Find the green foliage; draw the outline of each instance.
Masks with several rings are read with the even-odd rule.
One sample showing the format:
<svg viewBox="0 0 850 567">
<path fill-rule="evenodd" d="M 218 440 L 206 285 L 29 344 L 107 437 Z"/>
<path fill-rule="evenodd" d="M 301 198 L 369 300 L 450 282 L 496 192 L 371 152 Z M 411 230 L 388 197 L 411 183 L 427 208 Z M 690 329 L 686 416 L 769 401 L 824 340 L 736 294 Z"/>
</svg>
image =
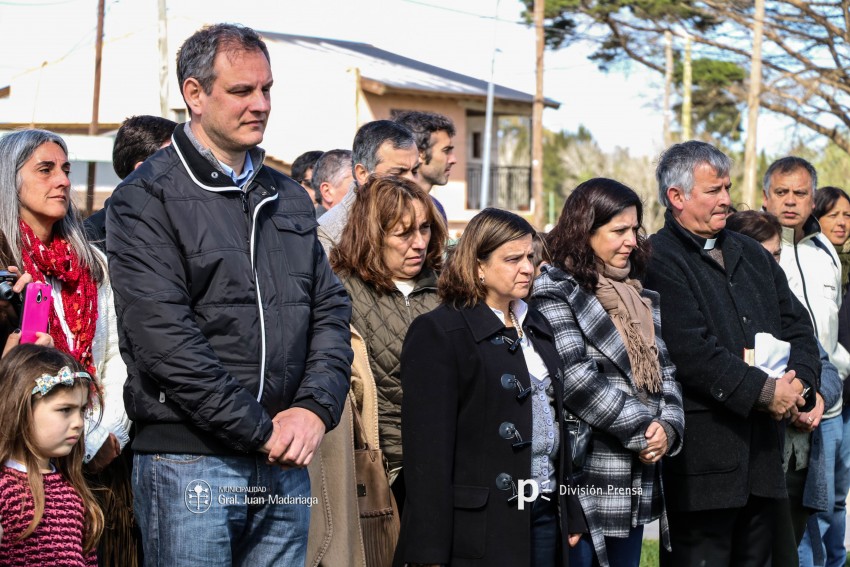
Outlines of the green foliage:
<svg viewBox="0 0 850 567">
<path fill-rule="evenodd" d="M 694 95 L 696 120 L 704 125 L 703 138 L 710 136 L 736 142 L 740 135 L 740 109 L 746 104 L 748 91 L 744 84 L 752 61 L 755 12 L 752 0 L 547 0 L 545 12 L 546 43 L 554 50 L 580 40 L 591 42 L 596 46 L 589 58 L 605 71 L 633 61 L 662 74 L 666 71 L 665 35 L 672 33 L 676 44 L 681 46 L 684 33 L 691 37 L 695 57 L 705 58 L 702 69 L 694 68 L 694 85 L 703 91 Z M 777 0 L 767 3 L 764 14 L 760 103 L 761 109 L 789 119 L 834 143 L 850 155 L 850 89 L 850 21 L 846 17 L 846 1 L 802 2 L 798 0 Z M 525 0 L 527 21 L 531 19 L 533 0 Z"/>
<path fill-rule="evenodd" d="M 547 208 L 546 219 L 550 217 L 549 210 L 550 194 L 554 195 L 554 211 L 553 218 L 557 218 L 562 208 L 566 196 L 568 175 L 560 154 L 577 138 L 563 131 L 555 133 L 544 129 L 543 138 L 543 163 L 542 167 L 544 191 L 544 203 Z M 580 126 L 579 131 L 589 133 L 584 127 Z"/>
<path fill-rule="evenodd" d="M 733 62 L 707 58 L 695 58 L 691 62 L 693 82 L 701 88 L 728 88 L 733 85 L 743 83 L 747 75 L 746 71 L 741 67 Z M 683 79 L 683 61 L 680 52 L 674 63 L 674 81 L 677 86 L 681 86 Z"/>
<path fill-rule="evenodd" d="M 594 177 L 605 177 L 615 179 L 634 189 L 641 197 L 644 202 L 644 225 L 650 233 L 660 227 L 662 213 L 657 203 L 654 175 L 654 167 L 651 159 L 644 157 L 631 157 L 627 149 L 619 148 L 607 154 L 601 150 L 588 129 L 580 125 L 576 133 L 544 131 L 544 147 L 543 176 L 547 207 L 550 193 L 554 198 L 554 218 L 560 214 L 564 201 L 571 191 L 580 183 Z"/>
<path fill-rule="evenodd" d="M 692 117 L 697 137 L 706 141 L 713 142 L 723 139 L 726 143 L 739 142 L 743 131 L 742 122 L 744 106 L 729 90 L 734 89 L 743 90 L 746 71 L 738 65 L 732 62 L 706 58 L 699 58 L 692 61 L 693 86 L 692 91 Z M 683 79 L 683 68 L 681 56 L 674 64 L 674 83 L 681 87 Z M 676 116 L 681 116 L 681 103 L 673 106 Z"/>
<path fill-rule="evenodd" d="M 721 22 L 714 17 L 694 9 L 696 2 L 689 0 L 603 0 L 599 1 L 577 0 L 547 0 L 544 11 L 546 43 L 548 47 L 555 49 L 568 45 L 581 37 L 581 23 L 588 19 L 598 23 L 605 23 L 612 15 L 624 13 L 636 19 L 667 20 L 686 20 L 696 29 L 707 30 L 716 26 Z M 594 58 L 598 62 L 611 61 L 622 57 L 623 53 L 619 51 L 618 42 L 614 41 L 607 48 L 604 44 Z M 523 0 L 526 7 L 524 16 L 527 22 L 532 22 L 534 0 Z"/>
<path fill-rule="evenodd" d="M 813 162 L 818 173 L 818 185 L 822 187 L 829 186 L 835 186 L 844 189 L 845 191 L 850 190 L 850 156 L 843 150 L 831 142 L 819 155 Z"/>
</svg>

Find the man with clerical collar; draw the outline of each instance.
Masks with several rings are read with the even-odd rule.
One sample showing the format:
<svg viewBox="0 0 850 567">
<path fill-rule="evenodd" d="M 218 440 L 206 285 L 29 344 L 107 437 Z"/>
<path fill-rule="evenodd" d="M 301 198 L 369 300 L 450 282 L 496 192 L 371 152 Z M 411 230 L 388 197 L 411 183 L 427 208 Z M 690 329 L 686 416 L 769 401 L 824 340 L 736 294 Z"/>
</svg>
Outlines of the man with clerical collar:
<svg viewBox="0 0 850 567">
<path fill-rule="evenodd" d="M 814 394 L 819 382 L 820 365 L 818 349 L 807 313 L 791 292 L 782 269 L 759 243 L 725 229 L 729 200 L 731 159 L 709 144 L 692 140 L 666 149 L 656 169 L 660 202 L 667 208 L 664 227 L 651 239 L 653 252 L 645 285 L 661 294 L 662 332 L 682 386 L 686 423 L 683 450 L 678 456 L 666 459 L 664 472 L 672 551 L 664 560 L 675 566 L 704 565 L 763 566 L 770 557 L 774 526 L 771 515 L 778 500 L 787 498 L 781 451 L 783 428 L 776 422 L 814 405 Z M 745 352 L 754 348 L 756 333 L 767 333 L 790 344 L 790 355 L 784 373 L 775 378 L 745 361 Z"/>
<path fill-rule="evenodd" d="M 768 167 L 763 179 L 764 208 L 777 217 L 783 228 L 782 233 L 780 264 L 786 275 L 791 290 L 807 309 L 819 340 L 843 380 L 850 371 L 850 354 L 838 341 L 838 314 L 842 299 L 841 266 L 834 247 L 823 233 L 813 213 L 817 176 L 816 169 L 805 159 L 793 155 L 776 160 Z M 843 400 L 839 399 L 831 408 L 824 408 L 823 399 L 819 398 L 813 411 L 799 416 L 794 425 L 803 432 L 810 432 L 813 425 L 818 425 L 822 433 L 825 460 L 830 469 L 826 473 L 827 511 L 817 513 L 817 527 L 823 541 L 821 552 L 826 554 L 828 566 L 845 560 L 844 537 L 846 524 L 844 500 L 850 487 L 850 470 L 847 465 L 850 459 L 841 456 L 850 454 L 850 439 L 845 439 L 850 433 L 847 426 L 850 415 L 842 416 Z M 813 565 L 812 540 L 807 532 L 803 537 L 799 551 L 801 565 Z"/>
</svg>

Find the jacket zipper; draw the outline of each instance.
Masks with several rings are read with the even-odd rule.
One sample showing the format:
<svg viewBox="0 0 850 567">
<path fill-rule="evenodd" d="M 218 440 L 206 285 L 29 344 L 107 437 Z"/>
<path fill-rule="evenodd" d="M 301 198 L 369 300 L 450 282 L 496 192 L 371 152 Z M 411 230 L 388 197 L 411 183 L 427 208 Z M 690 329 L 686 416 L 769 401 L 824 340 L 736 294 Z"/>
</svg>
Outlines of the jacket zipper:
<svg viewBox="0 0 850 567">
<path fill-rule="evenodd" d="M 407 326 L 409 327 L 412 323 L 412 318 L 410 297 L 421 292 L 434 288 L 430 287 L 415 288 L 411 291 L 409 295 L 403 295 L 406 308 L 407 312 Z M 403 293 L 397 289 L 397 293 Z"/>
<path fill-rule="evenodd" d="M 246 217 L 247 230 L 246 233 L 246 242 L 250 245 L 252 226 L 251 217 L 249 211 L 249 203 L 247 193 L 244 189 L 240 191 L 241 200 L 243 211 Z"/>
<path fill-rule="evenodd" d="M 814 315 L 808 298 L 806 281 L 799 261 L 798 248 L 798 244 L 795 240 L 794 245 L 794 252 L 795 260 L 801 280 L 804 298 L 813 327 L 815 336 L 818 337 L 818 330 Z"/>
<path fill-rule="evenodd" d="M 260 383 L 257 396 L 257 401 L 261 402 L 263 394 L 265 381 L 265 368 L 266 346 L 265 325 L 261 290 L 255 262 L 255 241 L 256 219 L 262 207 L 268 202 L 277 199 L 278 195 L 275 193 L 259 202 L 254 209 L 252 216 L 249 216 L 249 247 L 252 270 L 255 284 L 260 325 L 261 344 L 260 363 Z M 247 207 L 248 203 L 247 195 L 247 191 L 243 191 L 242 196 L 243 207 L 248 215 Z"/>
</svg>

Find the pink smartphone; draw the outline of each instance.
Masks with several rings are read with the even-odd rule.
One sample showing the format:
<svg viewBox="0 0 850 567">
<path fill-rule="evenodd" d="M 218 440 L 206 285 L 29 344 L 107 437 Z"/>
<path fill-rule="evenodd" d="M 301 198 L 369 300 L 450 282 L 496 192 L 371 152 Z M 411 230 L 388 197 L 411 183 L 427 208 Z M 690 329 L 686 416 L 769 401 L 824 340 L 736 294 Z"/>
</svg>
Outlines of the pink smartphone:
<svg viewBox="0 0 850 567">
<path fill-rule="evenodd" d="M 21 315 L 21 343 L 34 343 L 37 338 L 36 332 L 47 333 L 52 303 L 52 287 L 45 283 L 30 283 L 24 288 Z"/>
</svg>

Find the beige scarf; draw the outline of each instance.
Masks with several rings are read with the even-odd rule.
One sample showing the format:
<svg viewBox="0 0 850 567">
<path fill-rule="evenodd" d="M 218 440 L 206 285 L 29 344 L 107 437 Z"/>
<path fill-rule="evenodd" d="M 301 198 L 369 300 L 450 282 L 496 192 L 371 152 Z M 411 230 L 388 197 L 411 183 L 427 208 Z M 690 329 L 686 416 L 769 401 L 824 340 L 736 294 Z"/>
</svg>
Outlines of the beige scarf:
<svg viewBox="0 0 850 567">
<path fill-rule="evenodd" d="M 654 325 L 650 300 L 641 296 L 642 287 L 639 281 L 628 278 L 630 266 L 620 269 L 605 264 L 601 268 L 596 289 L 596 296 L 611 318 L 625 345 L 631 366 L 635 386 L 639 391 L 660 392 L 662 383 L 658 352 L 655 342 Z"/>
</svg>

